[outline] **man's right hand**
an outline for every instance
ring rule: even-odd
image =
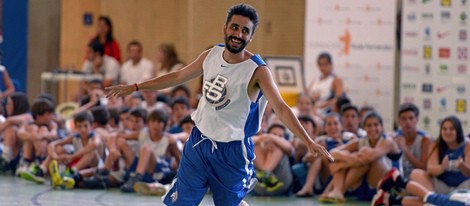
[[[132,84],[128,85],[119,85],[107,87],[105,89],[106,93],[106,97],[117,96],[125,96],[130,94],[135,91],[135,86]]]
[[[334,162],[334,158],[323,146],[312,141],[308,143],[309,152],[310,152],[315,156],[319,154],[326,158],[331,162]]]

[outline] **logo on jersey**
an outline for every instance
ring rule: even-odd
[[[176,202],[176,201],[178,197],[178,193],[177,192],[173,192],[175,193],[172,193],[170,197],[171,197],[171,200],[173,203]]]
[[[231,101],[230,99],[227,99],[227,90],[226,86],[228,82],[228,78],[225,77],[221,75],[217,75],[214,79],[204,81],[204,96],[208,103],[214,105],[216,110],[218,110],[222,109],[228,105]]]

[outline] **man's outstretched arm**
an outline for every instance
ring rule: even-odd
[[[205,59],[209,51],[208,49],[200,55],[197,59],[180,70],[173,72],[169,73],[165,75],[148,80],[141,83],[136,83],[125,85],[121,85],[113,86],[105,88],[107,92],[107,97],[114,96],[124,96],[138,90],[157,90],[162,89],[173,86],[178,85],[192,79],[202,75],[203,71],[202,66]]]
[[[295,135],[301,138],[307,145],[309,149],[312,154],[319,154],[326,157],[331,161],[334,161],[334,159],[327,151],[324,147],[314,142],[312,138],[309,136],[296,117],[289,106],[285,103],[281,96],[277,87],[273,80],[271,73],[268,67],[262,66],[257,68],[252,78],[251,85],[255,86],[254,84],[258,85],[261,90],[269,102],[278,117],[286,126]]]

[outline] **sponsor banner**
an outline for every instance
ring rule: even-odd
[[[306,0],[305,48],[304,56],[305,74],[305,81],[307,85],[316,77],[320,75],[316,60],[319,53],[324,52],[331,53],[333,60],[333,72],[344,80],[344,85],[352,102],[360,107],[366,105],[373,106],[384,117],[385,131],[391,131],[393,124],[393,105],[395,93],[394,86],[395,51],[396,33],[396,1],[357,0],[353,1],[331,0]],[[409,11],[403,16],[411,22],[417,22],[424,18],[428,21],[433,21],[440,17],[433,13],[428,11],[421,12]],[[417,58],[422,58],[422,46],[418,47],[403,47],[402,54],[412,59]],[[407,64],[400,68],[416,73],[421,73],[425,71],[421,65],[413,64]],[[423,31],[410,28],[403,33],[410,38],[420,39]],[[420,6],[422,0],[406,0],[405,3],[415,7]],[[411,90],[419,90],[418,85],[404,85]]]
[[[400,101],[405,102],[412,102],[419,106],[422,112],[419,125],[433,136],[437,136],[439,132],[440,121],[448,115],[456,115],[461,118],[462,124],[470,123],[467,103],[470,99],[466,89],[470,87],[468,79],[470,64],[470,47],[468,36],[470,29],[468,18],[470,7],[468,0],[405,0],[403,4],[401,43],[400,88]],[[464,126],[465,133],[470,132]]]

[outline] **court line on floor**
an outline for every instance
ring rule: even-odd
[[[103,202],[102,201],[103,196],[106,194],[106,190],[105,190],[101,192],[94,198],[96,203],[97,203],[104,206],[109,206]]]
[[[52,191],[52,188],[48,188],[44,190],[37,193],[31,197],[31,200],[33,204],[38,206],[42,205],[38,202],[39,197],[47,193]]]

